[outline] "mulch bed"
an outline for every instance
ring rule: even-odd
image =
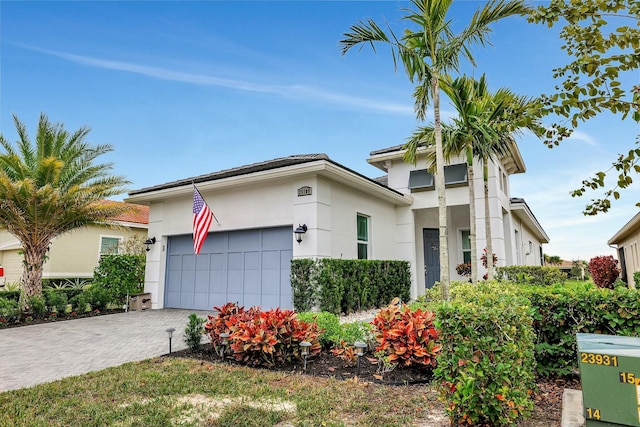
[[[98,310],[80,314],[74,313],[67,313],[63,316],[51,316],[40,318],[36,318],[27,314],[23,314],[22,318],[17,321],[0,322],[0,330],[38,324],[52,323],[57,322],[104,315],[123,313],[124,309],[109,309],[107,310]]]
[[[319,355],[308,360],[306,371],[304,371],[302,362],[290,363],[273,367],[258,367],[263,369],[345,380],[356,378],[360,381],[370,382],[375,384],[405,387],[417,387],[431,382],[433,378],[431,370],[399,366],[393,370],[382,374],[374,358],[368,355],[361,358],[359,376],[357,370],[357,366],[349,366],[328,351],[324,351]],[[522,422],[520,427],[559,427],[562,413],[562,397],[565,388],[581,389],[579,378],[540,378],[537,382],[537,388],[533,397],[535,407],[531,418]],[[219,355],[213,352],[210,344],[206,344],[200,352],[194,353],[187,349],[173,353],[164,357],[185,357],[215,363],[222,363]],[[224,362],[244,366],[231,357],[226,357]]]

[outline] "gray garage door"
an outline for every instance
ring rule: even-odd
[[[170,308],[197,309],[211,310],[213,306],[220,306],[228,302],[234,302],[246,307],[259,306],[265,310],[278,307],[283,308],[292,308],[290,277],[290,262],[292,258],[292,245],[293,237],[291,227],[273,228],[209,233],[199,255],[194,255],[192,235],[173,236],[168,239],[168,256],[165,292],[165,307]]]

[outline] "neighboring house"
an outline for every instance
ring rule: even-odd
[[[119,216],[103,226],[96,225],[80,228],[59,236],[52,241],[43,270],[43,278],[89,278],[93,276],[94,269],[98,264],[101,253],[117,253],[119,242],[133,236],[138,236],[144,241],[147,237],[149,210],[148,206],[133,205],[130,212]],[[23,270],[20,242],[12,235],[4,230],[0,230],[0,265],[4,267],[5,281],[9,283],[20,281]]]
[[[153,308],[210,309],[230,301],[246,306],[291,308],[290,259],[325,257],[352,259],[360,258],[405,260],[410,262],[412,274],[411,296],[415,298],[440,279],[439,270],[437,196],[433,190],[432,177],[427,171],[403,162],[401,146],[370,153],[369,163],[386,172],[387,176],[373,180],[331,160],[326,154],[295,155],[190,178],[132,191],[127,201],[150,206],[149,236],[158,240],[147,255],[145,292],[151,292]],[[515,156],[491,167],[490,185],[493,246],[501,265],[542,265],[542,244],[548,242],[548,237],[523,200],[509,196],[508,176],[525,170],[516,146]],[[446,174],[449,230],[450,268],[455,279],[455,265],[470,260],[468,195],[466,165],[461,163],[448,166]],[[194,255],[192,237],[192,209],[193,183],[217,216],[199,255]],[[478,237],[478,261],[484,247],[484,217],[477,217]],[[477,212],[483,213],[482,179],[476,179]],[[300,243],[295,242],[294,230],[303,225],[307,227]]]
[[[612,237],[607,241],[608,245],[616,245],[618,258],[621,271],[621,279],[629,284],[630,287],[639,288],[640,284],[634,282],[634,273],[640,271],[640,254],[639,250],[640,236],[640,211]]]

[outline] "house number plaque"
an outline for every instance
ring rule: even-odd
[[[297,192],[298,197],[307,196],[312,195],[312,188],[309,186],[303,186],[298,189]]]

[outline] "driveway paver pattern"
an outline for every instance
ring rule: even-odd
[[[0,392],[31,386],[93,371],[162,355],[169,353],[169,343],[166,328],[176,328],[172,340],[172,351],[184,349],[183,334],[190,314],[194,312],[204,318],[212,312],[172,309],[138,311],[14,328],[0,330]]]

